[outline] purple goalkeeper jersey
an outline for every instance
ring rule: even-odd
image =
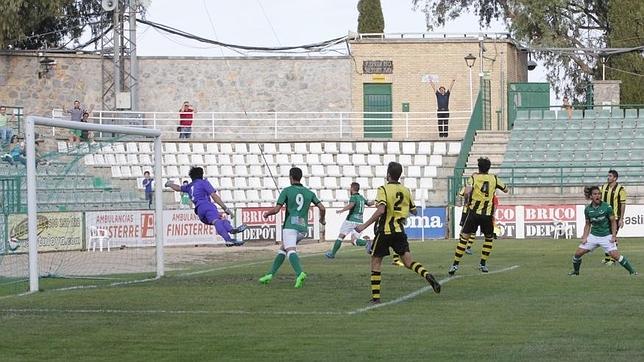
[[[181,185],[181,191],[188,193],[191,200],[195,206],[195,209],[204,209],[208,207],[216,208],[211,199],[211,194],[217,190],[211,185],[209,181],[201,179],[197,179],[186,185]]]

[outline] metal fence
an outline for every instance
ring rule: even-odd
[[[438,139],[438,120],[436,112],[199,112],[194,114],[189,138],[198,140],[231,141],[283,141],[359,140],[388,139],[423,140]],[[90,118],[92,123],[152,128],[161,130],[163,140],[179,139],[179,112],[172,112],[95,111]],[[449,126],[449,139],[461,139],[468,125],[471,111],[450,111]],[[54,109],[51,114],[55,118],[67,118],[60,109]],[[97,137],[110,137],[111,135],[98,134]],[[52,134],[62,131],[54,129]]]

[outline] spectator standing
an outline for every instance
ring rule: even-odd
[[[87,111],[81,104],[79,100],[75,100],[73,104],[73,108],[68,110],[63,104],[63,113],[70,113],[70,120],[72,121],[81,122],[83,117],[83,113],[88,113],[88,115],[92,113],[94,107],[93,103]],[[71,130],[70,142],[79,142],[82,134],[81,130],[75,129]]]
[[[0,141],[3,146],[10,143],[12,136],[13,130],[10,126],[9,122],[13,120],[15,116],[12,114],[10,118],[6,113],[6,106],[0,106]]]
[[[450,84],[447,90],[444,86],[440,86],[437,91],[433,81],[430,81],[430,84],[434,91],[437,99],[437,109],[438,127],[439,137],[444,138],[448,137],[449,108],[449,100],[452,88],[456,79],[453,79]]]
[[[196,113],[196,109],[187,101],[185,101],[179,111],[179,125],[178,130],[179,134],[179,138],[189,139],[191,134],[191,127],[193,122],[194,114]]]
[[[145,171],[144,174],[144,178],[142,182],[142,184],[145,189],[145,198],[148,202],[148,206],[150,210],[151,209],[152,199],[153,201],[153,196],[152,183],[154,180],[151,176],[149,171]]]
[[[569,98],[566,96],[564,96],[562,102],[562,106],[565,111],[566,111],[568,119],[570,120],[572,118],[573,108],[569,101]]]
[[[81,131],[80,132],[80,141],[89,141],[93,139],[93,133],[90,131],[83,130]],[[86,123],[88,123],[89,115],[91,115],[87,112],[84,112],[81,119],[81,122]]]

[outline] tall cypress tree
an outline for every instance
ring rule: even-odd
[[[358,19],[358,33],[384,33],[384,18],[381,5],[380,0],[359,0],[358,5],[359,16]]]

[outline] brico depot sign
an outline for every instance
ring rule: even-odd
[[[276,240],[276,216],[273,215],[266,219],[263,218],[263,213],[270,210],[274,207],[249,207],[241,209],[241,222],[247,225],[248,228],[242,233],[243,240],[248,241],[255,241]]]
[[[499,226],[500,232],[497,236],[499,238],[517,238],[517,233],[522,232],[522,230],[518,230],[517,222],[518,216],[522,216],[523,209],[520,209],[513,205],[501,205],[495,209],[495,216],[496,224]],[[455,238],[458,238],[461,230],[459,224],[462,212],[462,207],[456,207],[454,213],[456,219],[454,228],[455,232]],[[479,228],[476,233],[477,236],[482,236]]]
[[[573,235],[576,235],[577,225],[577,205],[528,205],[524,207],[524,238],[531,238],[554,237],[555,221],[567,223],[572,226]]]
[[[495,213],[497,223],[501,229],[501,237],[522,239],[527,238],[533,238],[537,239],[550,238],[554,236],[556,223],[564,223],[574,238],[580,238],[585,226],[585,219],[584,210],[587,205],[575,205],[566,204],[562,205],[537,205],[499,206]],[[618,237],[644,237],[644,205],[627,205],[624,218],[624,227],[619,230]],[[455,220],[452,225],[454,232],[454,238],[458,239],[461,228],[459,224],[462,207],[454,207]]]
[[[241,209],[241,223],[246,224],[248,228],[242,233],[243,240],[248,241],[256,241],[281,240],[281,235],[277,234],[281,232],[281,228],[285,215],[286,207],[283,207],[277,215],[273,215],[265,219],[263,217],[264,212],[271,210],[274,207],[247,207]],[[308,233],[307,238],[313,238],[316,226],[315,217],[315,208],[312,204],[308,213]]]

